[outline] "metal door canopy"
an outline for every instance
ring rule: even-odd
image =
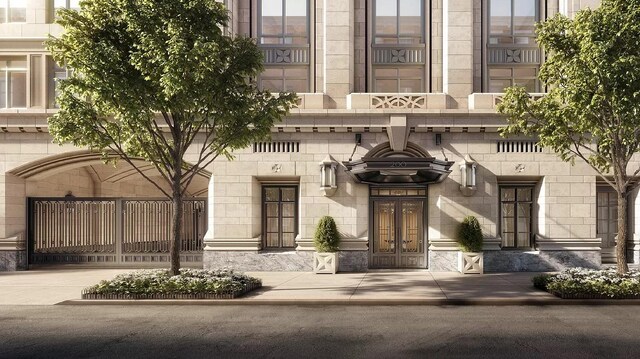
[[[364,157],[362,159],[350,162],[343,162],[347,169],[347,173],[358,183],[371,184],[415,184],[424,185],[442,182],[451,172],[450,168],[455,163],[452,161],[444,161],[431,157],[420,158],[384,157],[380,158]]]

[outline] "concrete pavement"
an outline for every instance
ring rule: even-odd
[[[249,272],[248,274],[262,279],[264,287],[241,298],[230,300],[163,301],[155,300],[155,304],[188,304],[192,303],[245,304],[431,304],[553,304],[562,300],[532,287],[531,278],[537,273],[499,273],[480,275],[462,275],[458,273],[443,272],[378,270],[361,273],[345,273],[316,275],[308,272]],[[43,269],[20,272],[0,272],[0,305],[51,305],[63,302],[78,304],[82,289],[105,279],[110,279],[128,269],[97,269],[76,268],[72,269]],[[125,302],[112,300],[107,302],[113,304]],[[140,305],[150,301],[135,301]],[[96,304],[102,301],[91,301]]]

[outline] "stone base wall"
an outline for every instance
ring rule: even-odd
[[[339,254],[339,265],[338,272],[367,272],[369,265],[369,251],[340,251]]]
[[[578,267],[598,269],[601,267],[601,255],[599,251],[484,251],[484,272],[533,272],[558,271],[574,267]]]
[[[429,271],[436,272],[454,272],[458,271],[458,250],[453,250],[451,251],[429,251],[429,260],[428,265]]]
[[[27,270],[27,254],[25,250],[16,250],[12,251],[0,251],[0,271],[12,271]]]
[[[208,269],[232,268],[232,269],[245,272],[248,271],[312,271],[313,255],[313,251],[262,252],[238,251],[204,251],[203,256],[203,268]],[[339,272],[364,272],[368,270],[368,251],[341,251],[339,254]]]
[[[229,268],[240,271],[312,271],[313,255],[312,251],[263,252],[238,251],[203,251],[203,269],[212,269]]]

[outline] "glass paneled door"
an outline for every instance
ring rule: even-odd
[[[424,200],[420,199],[372,199],[373,219],[371,254],[371,268],[426,268],[426,259],[424,235]]]

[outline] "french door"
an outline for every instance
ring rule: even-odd
[[[370,246],[371,258],[370,267],[375,268],[426,268],[426,259],[424,225],[425,200],[421,199],[411,199],[397,198],[395,199],[372,199],[372,210],[373,214],[372,229],[372,245]]]

